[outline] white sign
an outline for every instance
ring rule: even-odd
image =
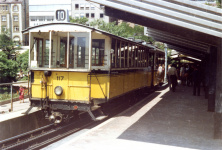
[[[65,10],[56,10],[56,20],[59,21],[64,21],[66,18],[66,14]]]

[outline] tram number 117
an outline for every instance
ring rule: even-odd
[[[57,81],[62,81],[64,78],[64,76],[57,76]]]

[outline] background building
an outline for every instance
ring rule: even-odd
[[[16,43],[21,44],[26,44],[25,39],[21,32],[21,31],[27,27],[28,27],[28,23],[27,20],[28,20],[27,16],[28,0],[0,0],[0,25],[3,29],[4,30],[9,29],[10,33],[10,36]]]
[[[71,17],[74,18],[80,18],[85,17],[89,19],[88,23],[94,20],[101,19],[105,21],[106,22],[110,22],[109,17],[104,15],[104,7],[99,4],[93,3],[89,3],[88,1],[82,0],[72,0],[72,12]]]
[[[69,12],[69,17],[71,14],[71,0],[29,0],[29,22],[30,26],[34,26],[43,24],[47,23],[51,23],[55,21],[55,11],[59,9],[61,9]]]

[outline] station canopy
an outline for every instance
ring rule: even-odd
[[[167,44],[169,48],[174,49],[184,54],[197,58],[203,59],[206,54],[210,53],[211,47],[218,47],[221,42],[222,38],[222,9],[191,1],[187,0],[101,0],[87,0],[90,2],[98,3],[105,6],[105,14],[108,16],[113,17],[145,26],[149,29],[147,29],[148,35],[157,41],[163,42]]]

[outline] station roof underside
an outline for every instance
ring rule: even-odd
[[[213,7],[207,5],[186,0],[102,0],[89,0],[87,1],[98,3],[105,6],[105,14],[111,17],[113,17],[145,26],[148,28],[148,35],[152,37],[154,40],[162,42],[167,43],[169,48],[174,49],[186,55],[189,55],[200,59],[204,58],[205,54],[210,53],[210,46],[219,47],[222,39],[222,9],[217,8]]]

